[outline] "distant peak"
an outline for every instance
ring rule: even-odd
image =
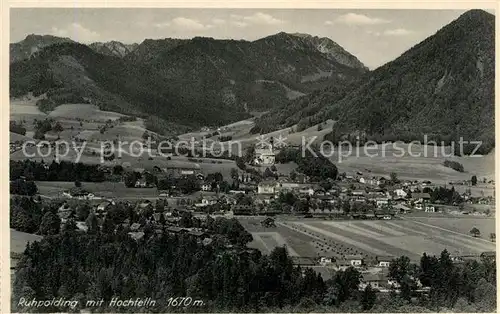
[[[291,33],[290,35],[303,38],[308,38],[313,37],[312,35],[305,33],[301,33],[295,32],[297,33]]]
[[[467,11],[461,16],[478,17],[486,17],[490,18],[495,16],[494,15],[484,10],[480,9],[472,9]]]
[[[41,35],[35,34],[31,33],[33,34],[28,34],[25,39],[25,40],[42,39],[59,39],[70,40],[70,38],[66,37],[62,37],[50,35]]]

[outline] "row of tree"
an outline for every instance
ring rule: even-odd
[[[66,161],[54,162],[48,164],[43,161],[39,162],[26,159],[21,161],[10,160],[10,179],[13,180],[24,178],[27,180],[44,181],[61,181],[72,182],[76,181],[89,182],[101,182],[105,181],[107,172],[99,165],[95,164],[91,164],[75,163]]]

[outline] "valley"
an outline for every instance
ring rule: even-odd
[[[308,14],[323,14],[318,10],[286,10],[276,15],[244,9],[219,10],[209,21],[201,10],[197,18],[187,18],[194,10],[154,10],[147,14],[148,23],[135,23],[144,10],[120,11],[142,33],[123,42],[89,30],[82,43],[63,36],[73,33],[52,27],[51,35],[17,34],[18,42],[10,43],[9,207],[12,308],[19,313],[35,311],[19,299],[74,299],[74,308],[46,307],[45,312],[114,312],[117,308],[101,306],[105,299],[144,297],[155,300],[155,308],[118,309],[142,312],[189,312],[193,308],[177,302],[178,297],[200,307],[194,312],[494,312],[496,304],[496,183],[494,110],[495,16],[484,10],[467,10],[450,22],[440,16],[428,37],[416,43],[418,32],[397,27],[414,18],[401,10],[334,11],[326,20],[311,19],[304,29],[321,30],[320,36],[290,30],[292,20],[299,26]],[[401,48],[398,58],[372,69],[324,33],[340,39],[356,52],[371,39],[372,59]],[[112,12],[112,8],[90,17],[82,8],[82,15],[94,20]],[[235,29],[246,32],[242,38],[229,36]],[[84,20],[69,25],[74,31],[83,27]]]

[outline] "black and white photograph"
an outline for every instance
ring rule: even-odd
[[[9,97],[9,195],[10,252],[10,312],[23,313],[488,313],[497,312],[495,148],[495,6],[487,8],[343,8],[71,7],[9,7],[8,93]]]

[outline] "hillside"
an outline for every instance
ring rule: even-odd
[[[10,44],[10,62],[20,61],[29,58],[45,47],[58,43],[75,42],[68,38],[64,38],[48,35],[38,35],[30,34],[23,40],[19,42]]]
[[[114,56],[123,58],[124,57],[133,51],[139,46],[136,43],[132,44],[124,44],[120,42],[116,41],[110,41],[108,42],[96,42],[89,45],[90,48],[99,53],[110,56]]]
[[[259,119],[253,132],[265,132],[290,126],[299,122],[299,127],[304,128],[329,118],[340,121],[335,126],[336,136],[357,131],[363,131],[374,138],[388,138],[421,139],[424,133],[436,139],[452,139],[458,135],[471,140],[483,140],[493,145],[494,139],[494,16],[481,10],[473,10],[467,12],[432,36],[418,44],[393,61],[366,75],[361,84],[356,84],[343,88],[332,86],[296,100],[284,108],[277,109]]]
[[[33,58],[13,63],[11,67],[11,95],[18,96],[31,92],[37,95],[46,93],[47,97],[45,109],[50,110],[60,103],[73,103],[90,102],[98,105],[101,109],[146,116],[154,116],[161,120],[159,124],[170,121],[194,127],[205,125],[222,125],[248,117],[250,111],[260,111],[284,104],[317,88],[333,84],[341,86],[355,80],[367,70],[357,59],[330,40],[309,36],[281,33],[252,42],[196,37],[190,40],[171,39],[155,40],[147,39],[130,52],[125,53],[120,43],[94,44],[89,47],[75,43],[65,43],[48,46]],[[110,51],[110,45],[122,52],[118,56]]]

